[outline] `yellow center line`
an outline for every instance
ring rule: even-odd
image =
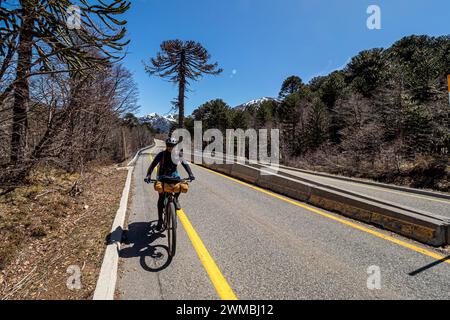
[[[207,273],[217,292],[222,300],[237,300],[236,296],[211,256],[197,233],[190,222],[182,209],[177,211],[178,216],[184,227],[191,241],[193,246],[197,253]]]
[[[205,170],[213,173],[235,182],[273,197],[283,201],[305,209],[309,211],[356,229],[370,234],[396,244],[422,254],[430,257],[450,264],[450,260],[442,255],[418,246],[408,243],[396,238],[371,229],[358,224],[325,212],[300,202],[279,195],[261,188],[239,180],[217,172],[207,168],[199,166],[201,168]]]
[[[219,296],[223,300],[238,300],[238,299],[213,259],[206,248],[198,234],[195,230],[182,209],[177,211],[177,214],[189,238],[207,273]],[[150,154],[150,159],[152,162],[153,158]]]

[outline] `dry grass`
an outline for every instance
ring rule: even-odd
[[[7,195],[0,198],[0,298],[7,299],[86,299],[92,297],[105,248],[105,240],[109,232],[118,206],[126,175],[126,171],[117,171],[114,166],[93,166],[81,176],[77,174],[69,174],[52,168],[39,168],[30,176],[27,186],[22,187]],[[81,278],[82,290],[69,290],[66,285],[68,277],[67,268],[72,265],[77,265],[82,269]],[[80,187],[79,191],[72,189],[76,181]]]

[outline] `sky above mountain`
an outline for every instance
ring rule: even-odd
[[[156,112],[160,114],[169,113],[171,106],[170,102],[178,95],[176,86],[157,77],[150,77],[144,72],[143,61],[148,62],[150,57],[155,56],[161,42],[170,39],[195,40],[201,42],[210,52],[214,61],[218,61],[224,72],[217,77],[207,76],[201,81],[192,85],[186,103],[186,113],[190,114],[197,107],[210,99],[221,98],[233,107],[247,101],[265,96],[277,97],[283,79],[293,74],[298,75],[306,82],[315,76],[328,74],[334,70],[343,68],[352,56],[356,55],[359,51],[376,47],[387,47],[400,38],[411,34],[444,35],[450,33],[450,0],[379,0],[375,1],[355,0],[233,0],[222,1],[202,0],[132,0],[132,9],[127,13],[129,37],[131,41],[124,64],[133,72],[140,91],[140,115]],[[381,10],[381,30],[369,30],[366,25],[368,5],[377,4]]]

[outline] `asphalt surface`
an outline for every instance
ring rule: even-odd
[[[417,209],[443,216],[450,217],[450,200],[441,198],[437,198],[425,195],[417,194],[370,185],[366,185],[362,183],[346,181],[332,178],[319,176],[315,175],[282,168],[280,168],[280,172],[285,172],[293,175],[317,182],[322,184],[340,188],[341,189],[386,201],[403,206]]]
[[[238,299],[450,299],[450,253],[445,253],[407,239],[319,209],[324,215],[316,213],[313,207],[296,205],[199,167],[192,165],[192,169],[197,179],[191,185],[189,193],[181,196],[181,203],[185,214]],[[143,179],[150,162],[150,153],[140,155],[135,167],[131,200],[129,211],[127,239],[120,252],[119,278],[117,285],[117,299],[216,299],[220,298],[183,225],[178,221],[177,255],[169,262],[164,246],[167,242],[165,237],[152,231],[151,224],[157,217],[156,206],[157,194],[150,185],[144,184]],[[367,269],[375,265],[380,271],[380,289],[370,290],[367,284],[370,275]],[[441,262],[429,254],[438,254],[449,259]],[[362,226],[362,231],[354,226]]]

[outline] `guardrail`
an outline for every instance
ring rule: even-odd
[[[340,192],[353,196],[362,198],[367,200],[376,202],[384,205],[388,205],[402,210],[409,211],[416,214],[422,215],[449,221],[450,223],[450,218],[432,213],[426,212],[426,211],[410,207],[396,203],[386,200],[382,200],[354,191],[350,191],[344,190],[338,187],[330,185],[315,181],[311,179],[302,177],[295,175],[282,171],[278,171],[277,173],[282,176],[283,176],[315,185],[321,187]],[[259,164],[253,164],[249,165],[264,170],[265,166]]]
[[[389,184],[367,180],[365,180],[354,178],[336,175],[326,173],[322,172],[307,170],[288,166],[280,165],[278,166],[283,169],[295,171],[307,174],[336,179],[340,180],[345,181],[374,186],[396,190],[411,193],[424,195],[432,197],[440,198],[445,199],[450,199],[450,195],[448,194],[441,193],[427,190],[411,188]]]
[[[309,170],[278,164],[277,167],[283,170],[289,170],[298,172],[322,177],[329,178],[366,185],[375,186],[404,192],[418,194],[437,198],[446,199],[450,200],[450,194],[441,193],[439,192],[421,189],[407,187],[367,180],[337,175],[316,171]],[[236,156],[229,156],[223,153],[216,152],[216,156],[221,157],[224,161],[227,159],[232,161],[230,162],[238,162]],[[248,163],[248,159],[244,158],[244,162]],[[258,162],[259,165],[264,165],[262,162]]]

